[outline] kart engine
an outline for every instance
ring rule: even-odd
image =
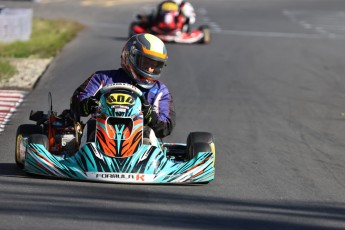
[[[77,135],[75,126],[70,126],[63,123],[59,121],[56,121],[52,123],[52,124],[50,132],[54,133],[53,134],[51,139],[50,137],[49,140],[50,151],[55,154],[59,154],[64,153],[69,154],[73,154],[77,151],[78,147]]]
[[[38,125],[43,125],[43,134],[47,135],[48,139],[48,150],[53,154],[59,155],[60,154],[66,154],[70,155],[75,153],[78,149],[79,145],[79,141],[82,133],[82,124],[78,122],[70,116],[69,111],[64,111],[61,115],[57,116],[56,112],[49,111],[48,114],[44,114],[43,111],[32,111],[30,116],[30,120],[36,121]]]
[[[51,153],[56,154],[66,154],[70,155],[75,153],[78,150],[80,137],[82,133],[82,127],[80,123],[75,121],[70,114],[69,111],[64,111],[61,115],[57,116],[54,114],[50,114],[49,118],[48,129],[49,149]]]

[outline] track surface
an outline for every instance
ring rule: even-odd
[[[104,7],[100,5],[82,6],[77,1],[51,0],[40,3],[18,2],[0,2],[17,6],[35,8],[35,16],[50,18],[69,18],[86,24],[88,28],[66,47],[51,65],[34,90],[27,95],[23,103],[8,123],[4,132],[0,134],[0,229],[48,229],[100,229],[324,229],[345,229],[345,121],[341,114],[345,111],[345,2],[332,0],[196,0],[192,1],[197,11],[199,24],[209,23],[213,32],[212,44],[206,45],[188,45],[168,44],[169,62],[162,79],[169,87],[174,95],[178,117],[176,129],[167,141],[184,142],[190,131],[210,131],[216,138],[217,161],[216,166],[216,179],[208,185],[196,186],[151,186],[79,182],[30,177],[20,172],[14,164],[15,131],[18,124],[27,123],[30,110],[48,110],[48,91],[53,92],[54,110],[61,111],[68,106],[69,99],[76,87],[94,71],[101,69],[119,68],[120,64],[120,53],[127,36],[127,28],[134,14],[144,6],[152,6],[153,3]]]

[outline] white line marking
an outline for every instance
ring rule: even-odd
[[[295,38],[314,39],[326,39],[331,37],[327,34],[312,34],[294,33],[290,33],[270,32],[266,32],[248,31],[228,30],[222,30],[217,34],[231,35],[244,36],[263,37],[282,38]],[[333,38],[336,38],[341,39],[345,39],[345,36],[337,36]]]
[[[327,34],[328,32],[321,27],[317,26],[319,27],[315,27],[315,30],[320,33],[323,34]]]
[[[343,39],[345,34],[339,34],[337,35],[335,31],[345,31],[345,25],[344,27],[345,19],[345,12],[341,11],[297,11],[299,10],[294,11],[284,10],[283,13],[286,16],[292,21],[297,22],[305,28],[308,29],[313,29],[320,34],[327,35],[327,37],[332,39],[337,38]],[[333,29],[333,32],[328,31]],[[305,21],[309,19],[309,22]]]
[[[300,22],[300,23],[303,27],[307,29],[311,29],[312,27],[312,25],[303,21]]]
[[[202,19],[204,22],[209,22],[210,20],[210,18],[206,17]]]
[[[199,8],[198,10],[197,8],[197,13],[201,15],[206,15],[207,14],[207,10],[204,8]]]
[[[318,27],[321,27],[327,30],[327,29],[334,30],[338,30],[342,31],[340,30],[345,30],[345,26],[333,25],[318,25]]]

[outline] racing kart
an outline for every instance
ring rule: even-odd
[[[183,43],[188,44],[199,43],[208,44],[211,40],[211,35],[209,27],[206,25],[199,26],[199,29],[187,30],[180,28],[173,30],[168,31],[158,27],[153,23],[154,19],[151,19],[152,15],[137,15],[137,21],[131,22],[129,29],[129,37],[130,37],[136,34],[145,33],[149,33],[153,34],[158,37],[164,42],[175,43]]]
[[[31,111],[30,119],[37,124],[22,124],[17,128],[15,155],[16,164],[26,172],[32,174],[70,179],[99,181],[121,183],[180,183],[184,184],[195,183],[207,183],[213,180],[215,175],[215,147],[213,135],[207,132],[190,132],[185,143],[165,143],[160,139],[155,137],[148,139],[144,133],[143,115],[141,109],[143,94],[139,89],[131,85],[123,83],[116,83],[102,88],[99,107],[94,117],[90,118],[86,124],[74,118],[68,109],[66,114],[58,115],[53,112],[51,94],[49,94],[50,102],[50,109],[47,114],[42,111]]]

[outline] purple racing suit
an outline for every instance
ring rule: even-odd
[[[172,97],[167,87],[161,81],[157,81],[151,89],[147,89],[139,88],[144,94],[147,100],[152,106],[158,117],[157,122],[149,125],[154,131],[158,138],[162,138],[168,136],[172,131],[175,125],[175,111]],[[71,108],[72,112],[80,116],[87,116],[90,114],[85,114],[81,106],[81,101],[87,98],[92,97],[96,97],[98,100],[100,96],[99,90],[103,87],[109,84],[116,83],[126,83],[131,84],[137,86],[134,82],[126,73],[121,67],[120,69],[116,70],[111,70],[97,71],[92,75],[81,85],[76,89],[71,99]]]

